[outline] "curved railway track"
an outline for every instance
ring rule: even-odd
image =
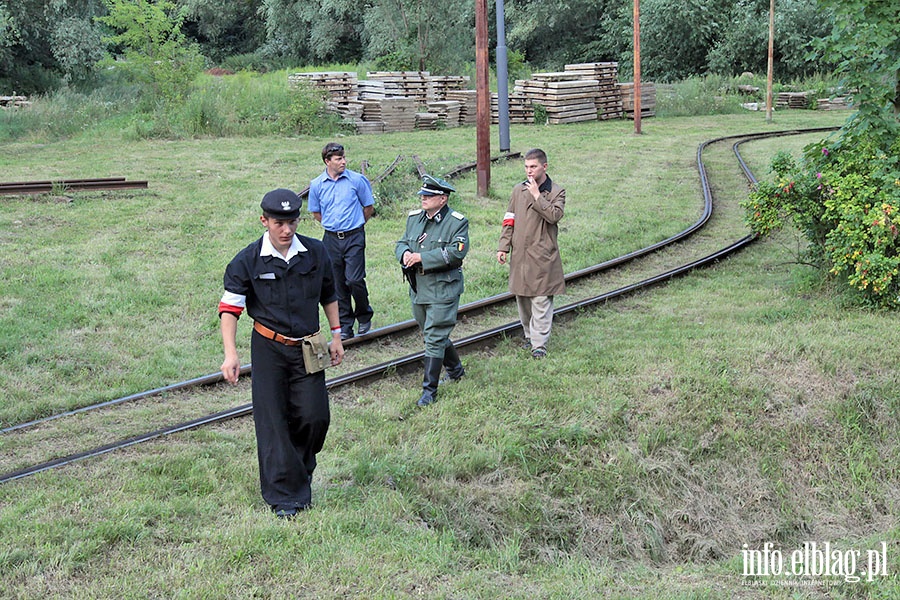
[[[685,240],[705,227],[713,214],[713,195],[702,153],[711,145],[734,140],[732,150],[744,175],[750,184],[756,184],[756,179],[739,152],[740,144],[763,138],[834,131],[834,127],[726,136],[706,141],[698,147],[696,158],[704,204],[700,218],[686,229],[666,239],[635,251],[566,275],[568,285],[614,269]],[[239,406],[168,426],[82,451],[0,474],[0,484],[162,437],[251,414],[252,404]],[[557,318],[648,288],[701,267],[713,264],[748,245],[756,238],[752,235],[746,235],[702,257],[655,274],[633,283],[559,307],[554,311]],[[54,420],[172,392],[217,384],[223,379],[219,372],[147,391],[57,414],[0,430],[0,436],[32,428]],[[331,390],[383,376],[388,373],[405,372],[417,367],[423,356],[423,352],[416,352],[329,379],[326,385]],[[453,340],[462,355],[492,345],[504,337],[512,336],[522,330],[520,324],[515,321]],[[345,342],[346,346],[363,345],[383,338],[411,332],[418,326],[412,319],[376,329]],[[460,319],[480,314],[512,299],[511,293],[501,293],[459,307]],[[446,175],[453,178],[472,169],[475,165],[463,165]],[[390,174],[401,160],[400,156],[375,180],[380,180]],[[251,367],[248,363],[242,367],[241,374],[249,373]],[[495,161],[518,156],[513,154],[499,157]]]

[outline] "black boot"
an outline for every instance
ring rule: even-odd
[[[447,376],[441,380],[443,381],[458,381],[465,375],[465,371],[461,362],[458,354],[454,345],[450,342],[446,347],[443,359],[443,365],[446,370]]]
[[[416,403],[420,407],[424,407],[429,405],[436,401],[437,389],[439,382],[442,366],[442,359],[433,357],[425,356],[424,362],[423,393]]]

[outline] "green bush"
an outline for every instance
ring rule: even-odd
[[[744,203],[748,223],[754,232],[764,236],[788,223],[797,227],[810,243],[806,253],[810,261],[860,294],[864,303],[872,306],[900,308],[900,239],[898,235],[900,199],[900,139],[854,133],[848,130],[838,141],[817,143],[807,147],[800,162],[783,153],[776,156],[771,165],[776,176],[775,182],[761,182]]]

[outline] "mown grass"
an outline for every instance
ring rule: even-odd
[[[338,598],[571,598],[896,597],[898,348],[882,342],[896,316],[854,309],[793,264],[791,234],[755,245],[719,266],[557,323],[549,359],[536,364],[510,341],[490,351],[464,356],[468,378],[444,391],[432,411],[410,411],[418,378],[393,376],[333,397],[333,424],[314,484],[316,508],[293,522],[277,522],[259,500],[252,421],[234,421],[0,486],[0,567],[4,596],[27,598]],[[255,223],[261,193],[280,184],[300,189],[318,170],[322,137],[138,143],[87,137],[45,146],[20,144],[0,159],[11,181],[121,167],[129,178],[150,178],[150,192],[74,197],[73,203],[44,198],[5,198],[0,205],[3,279],[8,283],[0,324],[4,423],[215,371],[222,358],[214,309],[221,291],[221,271],[235,251],[262,233]],[[550,173],[570,191],[561,239],[567,272],[665,237],[696,220],[700,204],[694,160],[698,142],[721,135],[768,129],[757,114],[712,118],[646,120],[640,138],[624,123],[513,129],[514,149],[542,145],[551,157]],[[889,579],[830,587],[750,587],[741,575],[741,548],[771,541],[790,551],[809,539],[864,550],[889,542]],[[505,289],[505,272],[491,260],[507,188],[522,177],[518,163],[495,168],[490,198],[475,198],[473,179],[463,179],[455,205],[472,220],[473,250],[467,261],[467,301]],[[346,139],[350,160],[386,165],[398,154],[418,153],[436,173],[471,159],[473,129]],[[369,226],[370,268],[378,325],[408,318],[408,308],[390,251],[403,222],[400,209],[382,212]],[[834,114],[780,114],[772,130],[836,123]],[[773,150],[797,143],[784,138],[744,148],[760,176]],[[209,390],[237,405],[248,401],[247,386]]]

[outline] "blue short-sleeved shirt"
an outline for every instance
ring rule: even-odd
[[[326,171],[311,181],[308,199],[308,211],[321,213],[323,229],[330,231],[348,231],[361,227],[366,223],[362,208],[375,204],[370,182],[365,176],[347,168],[336,180],[331,179]]]

